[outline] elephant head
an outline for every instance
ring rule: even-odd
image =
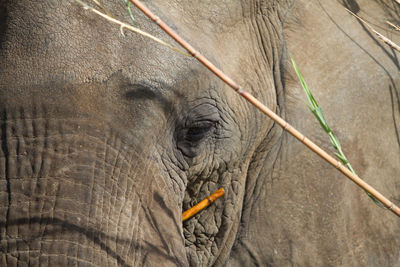
[[[176,54],[137,35],[121,36],[118,30],[83,9],[73,1],[47,1],[39,4],[31,1],[3,2],[1,11],[7,19],[2,21],[1,66],[2,147],[1,174],[2,209],[1,214],[3,263],[48,263],[52,265],[86,264],[105,265],[153,265],[161,261],[166,265],[184,265],[190,264],[208,265],[226,262],[239,228],[246,187],[255,187],[260,172],[275,156],[274,149],[282,132],[230,91],[193,59]],[[204,52],[233,75],[246,82],[246,86],[277,111],[282,98],[281,63],[283,56],[282,33],[278,7],[271,3],[257,8],[236,0],[210,9],[207,3],[199,4],[193,10],[189,1],[175,5],[161,1],[149,3],[190,39],[204,47]],[[180,213],[220,187],[225,187],[226,197],[182,226]],[[156,34],[161,32],[140,15],[136,15],[141,28]],[[126,14],[123,2],[113,1],[105,6],[117,14]],[[255,13],[265,9],[271,17],[254,18]],[[258,79],[245,79],[258,74]],[[223,51],[231,51],[225,57]]]
[[[288,252],[308,217],[302,214],[303,221],[294,221],[291,228],[282,220],[282,228],[277,221],[288,208],[274,214],[271,209],[281,202],[270,199],[281,193],[280,201],[290,192],[282,188],[291,148],[298,151],[280,128],[249,105],[192,58],[175,53],[140,36],[131,34],[121,35],[120,30],[81,8],[75,1],[4,1],[0,2],[0,104],[1,111],[0,190],[0,261],[2,265],[97,266],[193,266],[304,263],[304,257]],[[278,114],[295,118],[296,89],[287,67],[287,56],[283,25],[292,7],[291,1],[166,1],[153,0],[146,3],[218,65]],[[225,197],[183,224],[181,213],[220,187],[225,189]],[[165,35],[140,13],[134,13],[140,28],[167,40]],[[129,19],[123,1],[111,1],[103,5],[123,21]],[[313,157],[304,170],[317,170],[320,163]],[[327,256],[331,247],[325,246],[321,262],[332,263]],[[307,177],[307,172],[301,172],[298,177]]]

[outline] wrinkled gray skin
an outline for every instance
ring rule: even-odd
[[[269,266],[395,266],[400,264],[400,220],[388,211],[378,207],[358,188],[239,97],[192,58],[184,57],[138,35],[127,33],[124,38],[117,27],[84,10],[72,0],[20,1],[0,0],[0,106],[1,110],[0,191],[0,266],[189,266]],[[386,19],[399,24],[399,6],[393,1],[348,0],[344,1],[185,1],[152,0],[144,2],[244,87],[316,142],[329,150],[329,142],[304,104],[304,97],[288,64],[287,50],[291,51],[358,173],[396,203],[400,202],[399,122],[399,55],[382,44],[342,8],[343,4],[375,24],[383,26]],[[226,196],[187,222],[181,223],[181,212],[220,187],[225,187]],[[136,10],[135,15],[141,28],[167,40],[167,36]],[[129,20],[122,1],[108,1],[106,7],[124,21]],[[398,33],[382,30],[395,40],[400,41]]]

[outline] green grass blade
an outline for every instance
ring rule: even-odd
[[[315,116],[319,122],[321,126],[327,133],[331,132],[331,130],[329,126],[326,121],[321,108],[318,105],[312,112]]]
[[[347,159],[338,153],[336,152],[333,154],[335,154],[337,158],[339,158],[341,162],[345,165],[347,165],[349,163]]]
[[[297,75],[300,81],[302,86],[306,93],[306,94],[311,106],[315,109],[318,105],[310,91],[297,65],[292,57],[290,57],[294,68]]]
[[[326,121],[321,108],[318,105],[312,94],[303,77],[297,65],[292,57],[290,57],[293,66],[296,73],[305,92],[307,97],[310,104],[309,108],[316,118],[324,130],[329,136],[331,142],[334,148],[338,152],[335,152],[336,157],[354,174],[357,175],[347,159],[343,152],[339,141],[335,135],[334,135]],[[374,196],[369,193],[365,191],[368,196],[379,206],[383,206]]]
[[[137,27],[138,25],[133,15],[132,11],[130,7],[131,3],[129,0],[124,0],[128,13],[133,23],[133,25]]]

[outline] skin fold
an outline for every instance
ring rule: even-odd
[[[72,1],[18,1],[0,0],[0,266],[397,266],[400,262],[400,237],[395,234],[400,225],[397,217],[376,205],[359,189],[241,98],[192,58],[180,55],[139,35],[127,32],[122,36],[118,27],[110,24]],[[345,10],[345,6],[383,28],[386,19],[398,24],[399,7],[389,1],[342,1],[169,1],[153,0],[143,2],[217,65],[265,104],[325,149],[330,150],[329,142],[305,105],[305,99],[288,62],[288,52],[294,57],[355,169],[361,176],[396,203],[400,200],[398,174],[400,170],[399,153],[399,72],[398,54],[383,44]],[[225,188],[225,196],[199,214],[182,224],[181,213],[221,187]],[[162,39],[172,42],[158,27],[133,8],[138,27]],[[104,6],[122,21],[130,21],[123,1],[103,1]],[[387,30],[394,41],[400,41],[399,34]]]

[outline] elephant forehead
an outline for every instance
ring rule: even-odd
[[[0,72],[0,91],[4,103],[10,97],[17,97],[23,101],[30,101],[32,95],[41,101],[51,95],[55,104],[66,97],[73,96],[77,103],[71,101],[73,111],[77,105],[87,109],[86,103],[90,103],[96,111],[101,110],[105,103],[110,106],[119,106],[120,95],[129,96],[127,100],[138,99],[136,90],[131,90],[131,85],[143,84],[153,86],[152,82],[156,81],[155,87],[160,88],[159,84],[166,84],[164,88],[175,88],[174,92],[168,96],[168,101],[161,101],[161,107],[177,94],[187,96],[185,100],[191,100],[195,98],[208,97],[196,89],[220,88],[222,83],[216,84],[215,78],[191,57],[187,57],[172,51],[137,34],[129,33],[125,36],[121,35],[119,27],[108,22],[87,10],[74,1],[44,1],[39,3],[27,0],[3,2],[2,11],[5,15],[5,20],[0,23],[2,32],[0,52]],[[222,42],[218,32],[207,31],[206,23],[195,23],[201,17],[212,17],[214,5],[208,7],[208,11],[200,16],[192,14],[198,7],[191,7],[187,1],[171,1],[168,5],[159,0],[147,2],[149,6],[193,44],[204,54],[223,69],[238,78],[242,84],[245,70],[252,71],[253,68],[243,68],[251,61],[247,47],[250,41],[244,24],[235,28],[239,33],[229,32],[223,35],[230,37]],[[135,10],[135,16],[141,29],[165,40],[172,42],[156,25]],[[116,0],[102,3],[122,21],[130,21],[123,1]],[[220,7],[215,9],[216,14],[222,14],[219,23],[232,16],[230,11],[239,5],[241,1],[233,1],[229,4],[223,1],[226,10]],[[139,96],[154,95],[159,99],[160,94],[143,94],[143,90],[139,90]],[[228,56],[218,56],[225,51],[229,51]],[[120,94],[120,87],[127,90]],[[234,38],[245,35],[246,38]]]
[[[152,5],[156,5],[163,10],[168,10],[168,15],[176,20],[182,21],[186,25],[190,25],[192,29],[200,26],[208,32],[215,32],[220,33],[228,30],[234,29],[238,22],[243,19],[244,11],[243,5],[246,5],[246,1],[238,0],[228,0],[212,1],[214,0],[197,1],[195,5],[192,0],[176,0],[174,1],[152,1]],[[186,15],[182,17],[182,10]]]
[[[55,81],[78,82],[103,81],[117,71],[127,69],[134,74],[138,73],[145,75],[157,72],[165,77],[169,73],[174,76],[174,70],[185,68],[186,61],[191,60],[158,44],[151,42],[138,34],[128,33],[124,37],[120,32],[119,27],[111,24],[98,16],[84,9],[74,1],[46,1],[42,2],[24,1],[8,1],[2,9],[5,20],[0,22],[2,34],[0,56],[1,62],[5,63],[0,66],[0,75],[4,83],[17,85],[39,84],[43,81]],[[169,39],[156,26],[139,14],[135,14],[141,29],[163,39]],[[106,6],[120,20],[130,22],[123,1],[114,1]],[[180,10],[181,18],[186,14],[184,10]],[[158,11],[168,16],[168,12],[162,12],[159,6]]]

